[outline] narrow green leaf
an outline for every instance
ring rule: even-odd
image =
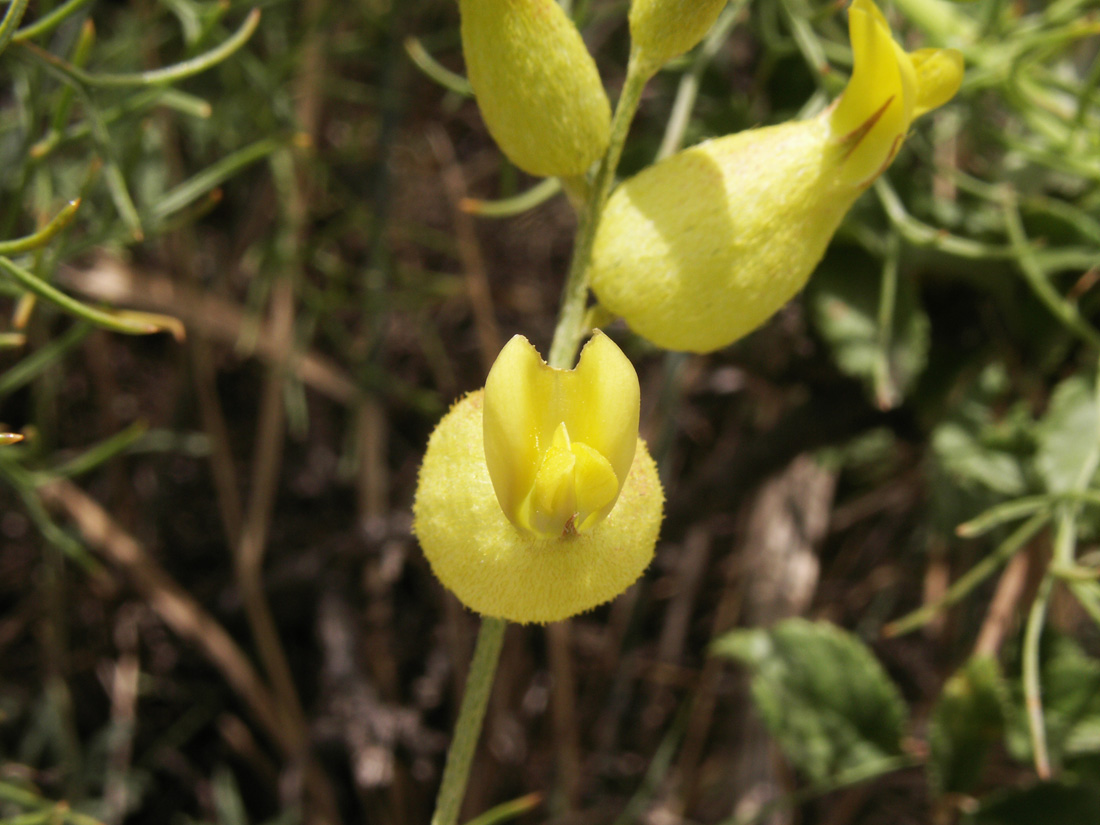
[[[467,825],[494,825],[514,819],[532,810],[541,803],[543,796],[539,793],[532,793],[496,806],[468,822]]]
[[[495,201],[472,198],[465,198],[460,205],[463,211],[483,217],[503,218],[516,216],[536,207],[547,201],[562,189],[562,181],[557,178],[546,178],[527,190],[513,197]]]
[[[14,255],[24,253],[44,246],[69,225],[75,216],[81,202],[81,198],[76,198],[68,203],[59,213],[37,232],[31,235],[7,241],[0,241],[0,255]]]
[[[51,31],[62,23],[91,0],[69,0],[48,14],[31,23],[15,32],[13,42],[22,42],[33,38]]]
[[[465,97],[473,97],[473,88],[466,78],[449,70],[436,61],[416,37],[408,37],[404,43],[407,54],[417,67],[427,76],[443,87]]]
[[[262,159],[286,144],[287,140],[280,138],[264,138],[237,150],[209,166],[163,195],[152,207],[151,211],[156,221],[161,221],[205,195],[211,190],[246,167]]]
[[[26,290],[52,303],[60,309],[94,324],[119,333],[141,335],[169,331],[178,337],[182,326],[177,319],[158,315],[120,310],[100,310],[84,304],[42,280],[30,272],[4,257],[0,257],[0,268]]]
[[[12,40],[27,8],[29,0],[11,0],[8,10],[0,21],[0,52],[4,51]]]
[[[845,772],[900,754],[906,709],[899,692],[868,648],[855,636],[831,624],[791,618],[768,629],[739,630],[727,634],[713,643],[711,653],[736,659],[746,665],[752,673],[751,688],[753,699],[766,725],[791,761],[814,782],[823,782]]]
[[[170,84],[203,72],[228,58],[248,41],[260,23],[261,11],[254,7],[238,30],[219,45],[193,58],[165,67],[142,72],[124,73],[95,73],[86,71],[31,43],[18,40],[20,46],[27,52],[71,82],[81,87],[138,87]]]

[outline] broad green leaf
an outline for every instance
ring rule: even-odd
[[[970,791],[980,780],[988,751],[1003,735],[1007,691],[996,660],[988,657],[978,657],[970,660],[947,681],[933,711],[929,729],[930,755],[928,766],[932,787],[938,794]]]
[[[898,278],[898,286],[890,332],[887,336],[880,328],[879,313],[881,274],[871,267],[821,266],[811,283],[810,300],[815,325],[829,344],[838,367],[847,374],[861,380],[872,394],[888,393],[877,400],[885,406],[893,406],[905,395],[923,371],[927,361],[929,342],[929,322],[910,279]]]
[[[1097,452],[1100,447],[1100,414],[1092,381],[1080,375],[1075,375],[1059,384],[1054,390],[1047,412],[1036,427],[1038,449],[1035,458],[1035,467],[1050,492],[1058,493],[1082,489],[1087,486],[1096,470]]]
[[[767,629],[738,630],[727,634],[712,644],[712,653],[736,659],[746,665],[752,673],[751,688],[753,699],[767,726],[790,760],[814,782],[822,782],[845,772],[900,753],[906,707],[896,688],[867,647],[853,635],[829,623],[790,619]]]
[[[1009,383],[1001,368],[987,368],[968,386],[951,406],[949,415],[941,420],[932,433],[932,480],[930,487],[933,518],[937,529],[952,533],[957,525],[1004,501],[1019,498],[1031,492],[1026,467],[1034,451],[1032,432],[1034,423],[1026,408],[1019,404],[1011,405],[1006,409],[1004,403]]]
[[[1100,789],[1092,785],[1072,785],[1050,782],[1038,784],[1023,790],[1013,790],[997,793],[985,800],[977,811],[963,820],[964,825],[1084,825],[1100,822]]]
[[[941,467],[963,484],[974,484],[1005,496],[1020,496],[1026,491],[1025,479],[1016,455],[984,442],[977,433],[958,422],[947,421],[937,427],[933,435],[932,446]]]

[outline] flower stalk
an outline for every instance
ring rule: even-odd
[[[579,222],[571,265],[563,291],[560,310],[547,362],[552,367],[565,369],[571,367],[585,333],[584,321],[588,294],[589,270],[594,242],[602,213],[607,202],[628,132],[649,76],[633,57],[628,63],[626,79],[613,115],[608,148],[598,163],[587,201],[579,215]]]
[[[507,622],[502,619],[483,616],[454,735],[449,749],[441,785],[431,825],[456,825],[467,784],[469,774],[494,680]]]

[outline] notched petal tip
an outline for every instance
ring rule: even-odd
[[[585,347],[575,370],[550,368],[527,340],[517,335],[504,348],[486,379],[483,432],[487,469],[501,509],[516,527],[541,536],[559,536],[587,530],[608,515],[615,503],[633,461],[637,440],[640,394],[634,366],[611,340],[598,331]]]

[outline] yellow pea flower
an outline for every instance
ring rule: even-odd
[[[471,393],[455,404],[432,433],[421,469],[414,509],[414,530],[435,574],[465,605],[482,614],[525,623],[555,621],[588,610],[619,595],[642,574],[652,557],[663,512],[663,494],[654,463],[638,436],[639,388],[632,364],[611,340],[598,331],[585,347],[574,371],[549,368],[526,339],[518,335],[504,347],[488,376],[484,390]]]
[[[633,51],[637,60],[645,66],[647,74],[655,73],[662,65],[693,48],[708,32],[728,0],[632,0],[629,15],[629,22]]]
[[[595,63],[573,23],[555,0],[460,0],[461,36],[468,77],[484,120],[497,145],[516,166],[535,176],[581,176],[607,148],[610,131],[610,106]]]
[[[750,130],[703,143],[648,168],[619,187],[607,203],[594,245],[590,274],[593,289],[606,309],[623,317],[637,333],[666,349],[709,352],[726,346],[759,326],[804,286],[849,207],[894,158],[914,118],[948,101],[960,87],[963,70],[961,54],[955,50],[927,49],[907,54],[893,39],[886,20],[871,0],[854,0],[848,14],[855,67],[847,88],[834,106],[812,119]]]

